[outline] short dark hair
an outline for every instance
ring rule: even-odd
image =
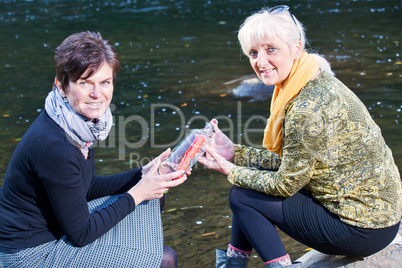
[[[113,83],[115,83],[116,77],[116,73],[120,67],[120,63],[115,49],[108,40],[104,40],[99,32],[91,32],[88,31],[84,32],[75,33],[66,38],[55,50],[56,77],[61,84],[63,91],[68,88],[69,81],[76,82],[88,69],[89,71],[87,78],[94,74],[104,62],[108,63],[113,69]]]

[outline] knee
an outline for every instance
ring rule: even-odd
[[[176,268],[178,263],[177,260],[177,255],[175,251],[171,248],[167,246],[164,246],[163,249],[163,255],[162,262],[160,267],[163,268]]]
[[[232,210],[232,211],[239,207],[242,204],[243,196],[244,195],[242,191],[246,189],[244,189],[236,186],[232,186],[229,193],[229,203]]]

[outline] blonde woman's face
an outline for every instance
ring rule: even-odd
[[[249,60],[252,67],[259,78],[265,85],[275,85],[281,88],[285,80],[289,75],[294,62],[296,60],[301,56],[302,50],[300,41],[296,42],[293,46],[290,46],[285,42],[276,36],[271,36],[266,38],[260,43],[258,43],[255,47],[251,47],[248,53]]]

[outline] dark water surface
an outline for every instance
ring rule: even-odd
[[[401,127],[400,118],[402,106],[401,41],[401,1],[317,1],[261,1],[253,0],[187,1],[181,0],[141,1],[75,1],[0,1],[0,182],[4,175],[11,155],[25,131],[43,109],[44,99],[50,90],[54,76],[53,56],[55,47],[71,33],[85,30],[100,31],[104,37],[112,39],[121,58],[122,69],[118,74],[113,102],[115,123],[110,139],[97,150],[96,174],[108,174],[122,171],[146,163],[167,147],[175,144],[188,129],[202,127],[206,119],[218,118],[223,129],[236,143],[260,145],[262,138],[262,131],[253,132],[249,129],[263,130],[268,115],[270,99],[251,102],[249,97],[236,98],[231,91],[239,82],[225,83],[253,73],[245,56],[241,55],[235,32],[244,18],[265,5],[287,4],[298,19],[306,25],[311,46],[329,59],[336,75],[362,99],[381,128],[387,143],[391,148],[398,167],[402,167]],[[164,215],[165,243],[178,251],[180,267],[214,267],[214,248],[226,248],[230,237],[231,215],[227,198],[230,185],[223,175],[207,171],[199,165],[185,184],[169,191]],[[306,247],[283,235],[286,248],[293,259],[305,253]],[[261,259],[254,258],[249,267],[262,267]]]

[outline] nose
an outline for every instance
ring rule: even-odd
[[[258,55],[257,62],[258,67],[261,67],[266,65],[269,61],[267,57],[262,55],[262,54],[259,53]]]
[[[102,92],[99,85],[98,84],[94,84],[91,92],[90,93],[90,97],[96,99],[100,98],[102,96]]]

